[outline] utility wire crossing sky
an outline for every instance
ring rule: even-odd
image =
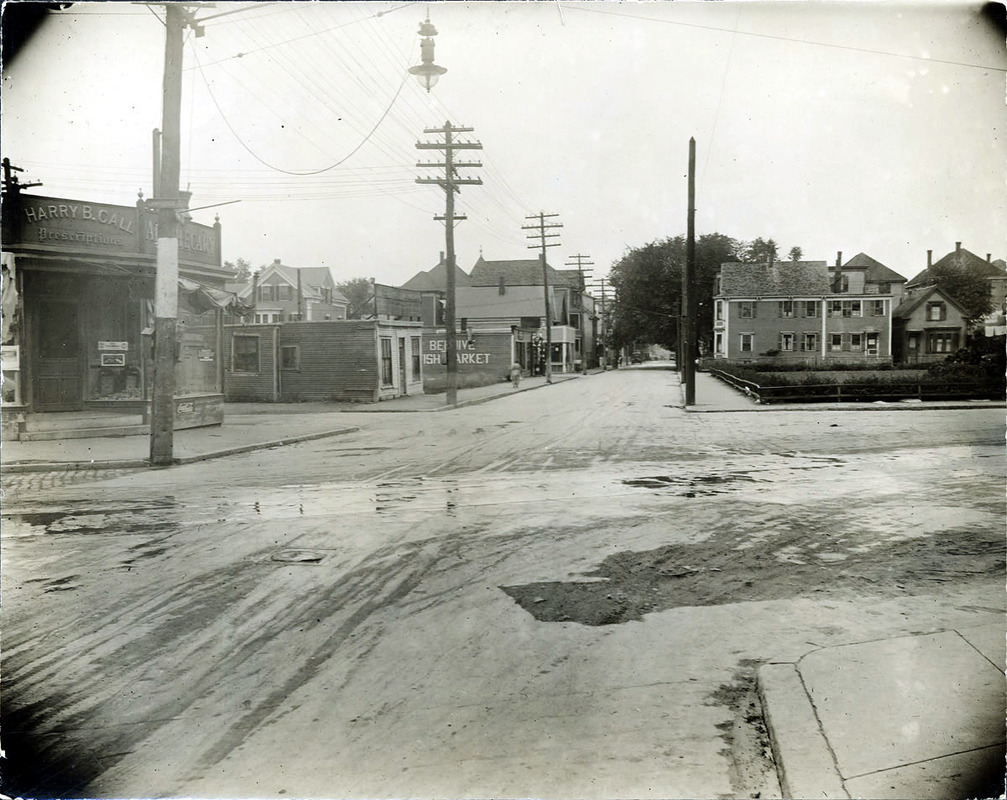
[[[1002,257],[1007,231],[1004,130],[1005,36],[979,3],[555,2],[424,3],[331,2],[231,3],[196,10],[206,35],[185,40],[181,177],[195,208],[230,203],[194,214],[201,223],[222,219],[225,260],[329,267],[337,281],[365,275],[394,286],[435,265],[444,246],[444,191],[415,181],[424,175],[415,145],[428,129],[450,124],[474,129],[467,137],[482,144],[479,186],[463,186],[456,199],[458,265],[469,271],[481,253],[487,260],[535,258],[521,227],[533,213],[555,214],[564,227],[549,262],[562,269],[572,254],[589,255],[598,279],[630,248],[686,232],[688,138],[697,140],[697,235],[718,232],[740,239],[774,238],[782,254],[799,245],[806,259],[848,258],[862,251],[909,277],[959,242],[974,252]],[[160,6],[84,2],[53,13],[4,68],[2,147],[42,194],[125,204],[151,194],[151,130],[160,125],[164,30]],[[428,93],[407,70],[421,63],[419,27],[428,14],[437,30],[435,62],[448,70]]]

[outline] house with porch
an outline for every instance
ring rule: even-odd
[[[896,363],[913,364],[941,361],[964,345],[966,332],[966,312],[950,294],[935,285],[914,289],[893,313],[893,358]]]
[[[1007,332],[1007,325],[1004,320],[1007,313],[1007,266],[1002,259],[992,260],[992,253],[987,253],[985,259],[962,247],[962,242],[956,242],[954,251],[950,252],[934,263],[932,250],[927,250],[927,267],[912,278],[906,285],[907,295],[918,295],[937,282],[937,276],[943,272],[965,272],[982,278],[988,282],[992,305],[992,311],[979,320],[971,320],[969,326],[973,331],[964,329],[959,339],[963,345],[966,334],[972,331],[990,336],[1002,335]]]
[[[713,354],[715,358],[751,362],[826,364],[859,363],[891,363],[891,330],[893,295],[867,290],[867,283],[854,283],[854,274],[870,272],[870,268],[851,270],[848,283],[842,281],[842,260],[840,252],[831,275],[825,261],[774,261],[758,264],[726,263],[722,265],[714,292],[714,328]]]
[[[465,319],[480,327],[510,325],[546,340],[545,324],[549,324],[552,343],[551,367],[554,372],[572,372],[582,368],[585,355],[594,351],[594,329],[592,325],[593,303],[585,292],[582,276],[575,270],[559,271],[537,259],[487,261],[481,254],[470,272],[470,288],[481,290],[465,298],[473,304],[464,314],[460,308],[457,313],[459,319]],[[550,320],[546,320],[544,283],[548,280]],[[527,371],[538,368],[532,355],[526,363],[518,357],[518,361]],[[520,299],[522,313],[516,314],[517,306],[513,301]]]

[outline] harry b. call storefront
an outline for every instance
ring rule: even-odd
[[[142,200],[134,206],[121,206],[8,192],[3,203],[3,252],[2,407],[4,437],[18,438],[32,418],[57,412],[115,412],[140,415],[147,421],[152,384],[152,345],[157,232],[156,213],[145,209]],[[228,272],[220,267],[220,223],[208,226],[185,221],[179,232],[179,286],[175,395],[175,428],[184,428],[223,422],[223,373],[220,359],[223,311],[235,298],[222,289]]]

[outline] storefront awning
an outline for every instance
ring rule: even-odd
[[[219,288],[207,286],[186,278],[178,278],[179,293],[185,293],[187,301],[194,310],[200,313],[214,309],[229,310],[238,315],[249,314],[254,306],[247,305],[238,298],[237,294]]]

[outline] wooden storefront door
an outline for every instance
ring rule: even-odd
[[[76,300],[40,299],[37,303],[34,323],[36,348],[35,373],[33,383],[33,403],[35,411],[75,411],[83,408],[83,388],[82,358],[79,323],[79,306]]]
[[[408,394],[406,351],[406,342],[405,338],[398,338],[400,394],[404,396]]]

